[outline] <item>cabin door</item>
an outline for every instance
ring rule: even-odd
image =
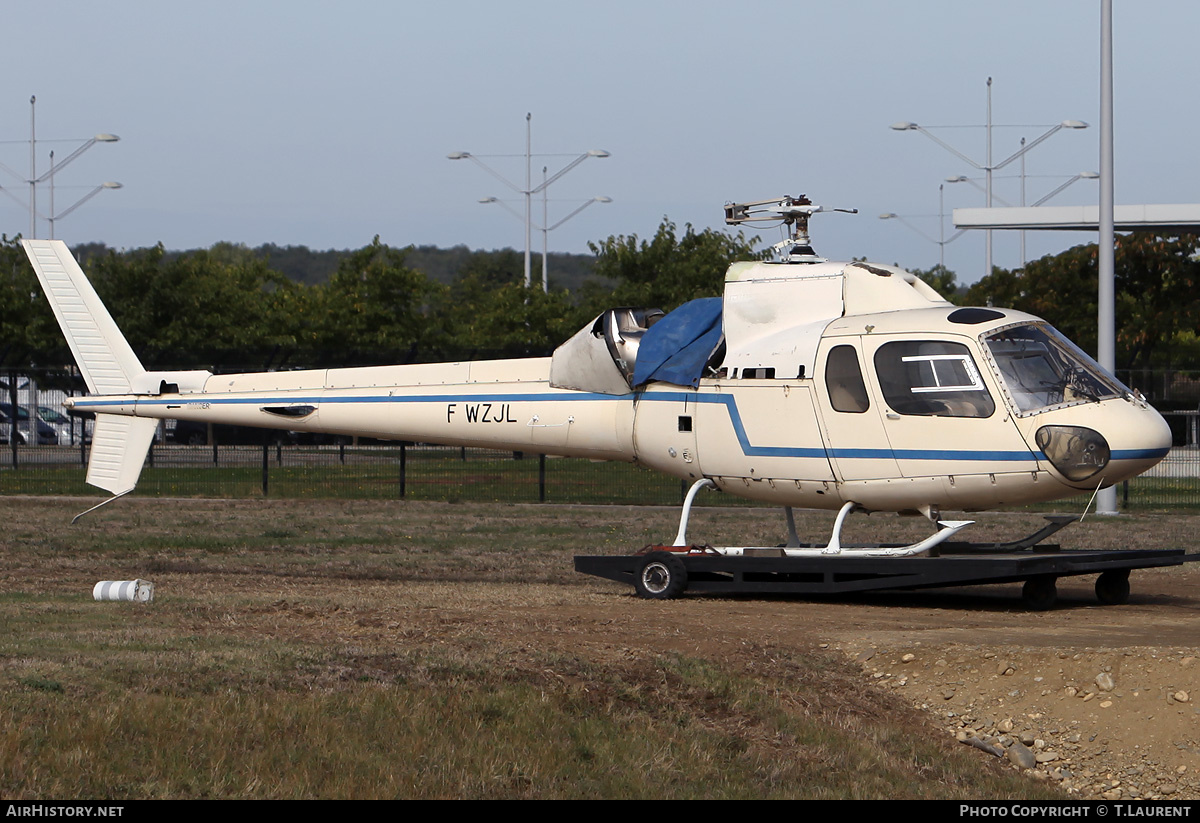
[[[825,432],[825,439],[831,462],[841,481],[855,481],[900,477],[900,471],[884,426],[880,399],[863,378],[869,373],[862,358],[861,337],[845,337],[824,341],[817,360],[815,391]]]
[[[876,376],[884,427],[902,476],[907,477],[981,475],[1036,471],[1038,461],[1011,420],[989,376],[985,376],[966,341],[907,335],[863,338],[868,370]]]

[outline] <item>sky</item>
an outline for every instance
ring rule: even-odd
[[[1031,203],[1077,173],[1098,170],[1100,0],[1011,0],[1007,2],[826,0],[540,2],[415,2],[216,0],[194,3],[7,0],[0,67],[0,164],[0,233],[28,235],[31,110],[35,111],[37,174],[97,133],[117,134],[120,142],[94,145],[55,175],[55,212],[60,214],[102,182],[119,181],[56,222],[55,235],[69,243],[97,241],[122,249],[163,243],[169,249],[206,247],[218,241],[351,249],[370,243],[524,248],[522,219],[481,198],[497,197],[522,212],[528,113],[534,184],[591,149],[611,154],[587,159],[549,186],[551,225],[591,198],[605,196],[547,235],[551,251],[587,253],[589,243],[615,234],[650,238],[662,220],[723,230],[723,204],[806,193],[817,203],[860,213],[819,215],[812,222],[813,245],[822,256],[928,268],[938,263],[939,185],[944,185],[946,238],[953,207],[982,207],[984,196],[969,184],[942,184],[946,177],[983,175],[923,135],[888,126],[914,120],[982,166],[986,159],[987,77],[991,77],[995,162],[1065,119],[1086,121],[1092,128],[1060,131],[1026,155],[1026,199]],[[1194,94],[1200,67],[1196,38],[1200,7],[1194,0],[1114,3],[1115,187],[1117,203],[1200,203],[1200,165],[1190,159],[1200,113]],[[944,246],[946,265],[969,283],[984,273],[984,236],[970,232]],[[1089,234],[1037,232],[1026,235],[1030,259],[1090,241]],[[996,173],[995,194],[1014,205],[1020,198],[1019,161]],[[1049,204],[1096,203],[1097,181],[1077,180]],[[995,265],[1020,265],[1018,234],[1004,231],[995,238]],[[515,185],[516,192],[470,160],[449,160],[450,152],[470,152]],[[49,188],[37,190],[39,211],[48,211]],[[776,228],[760,233],[765,245],[781,239]],[[883,212],[904,215],[908,222],[878,219]]]

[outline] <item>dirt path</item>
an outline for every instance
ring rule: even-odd
[[[1025,611],[1017,586],[952,590],[835,601],[761,600],[692,597],[662,605],[598,594],[603,606],[538,610],[536,619],[592,621],[591,642],[664,645],[711,658],[732,658],[742,654],[747,643],[798,651],[816,646],[839,651],[862,669],[862,688],[890,689],[931,715],[937,725],[962,739],[978,736],[1002,748],[1011,761],[1021,752],[1037,764],[1031,775],[1059,782],[1066,791],[1085,797],[1115,799],[1160,797],[1200,799],[1200,570],[1190,567],[1134,572],[1129,604],[1105,607],[1097,606],[1089,578],[1061,581],[1059,607],[1049,612]],[[1010,755],[1010,740],[1021,743]]]

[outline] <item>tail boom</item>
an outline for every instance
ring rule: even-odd
[[[87,482],[119,496],[134,489],[159,419],[169,419],[535,452],[607,460],[633,460],[633,397],[556,388],[549,381],[550,358],[541,358],[213,376],[208,371],[146,372],[75,259],[62,241],[26,240],[23,245],[93,396],[72,399],[73,410],[97,415]]]

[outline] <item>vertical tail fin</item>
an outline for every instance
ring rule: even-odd
[[[84,273],[63,242],[51,240],[22,240],[23,245],[91,393],[103,395],[132,394],[138,385],[146,382],[146,372]],[[135,487],[158,421],[154,419],[97,414],[86,481],[119,497]]]
[[[146,372],[80,267],[62,240],[22,240],[24,247],[90,391],[94,394],[127,394]]]
[[[86,482],[118,496],[132,491],[135,487],[159,421],[151,418],[127,417],[97,413],[92,439]]]

